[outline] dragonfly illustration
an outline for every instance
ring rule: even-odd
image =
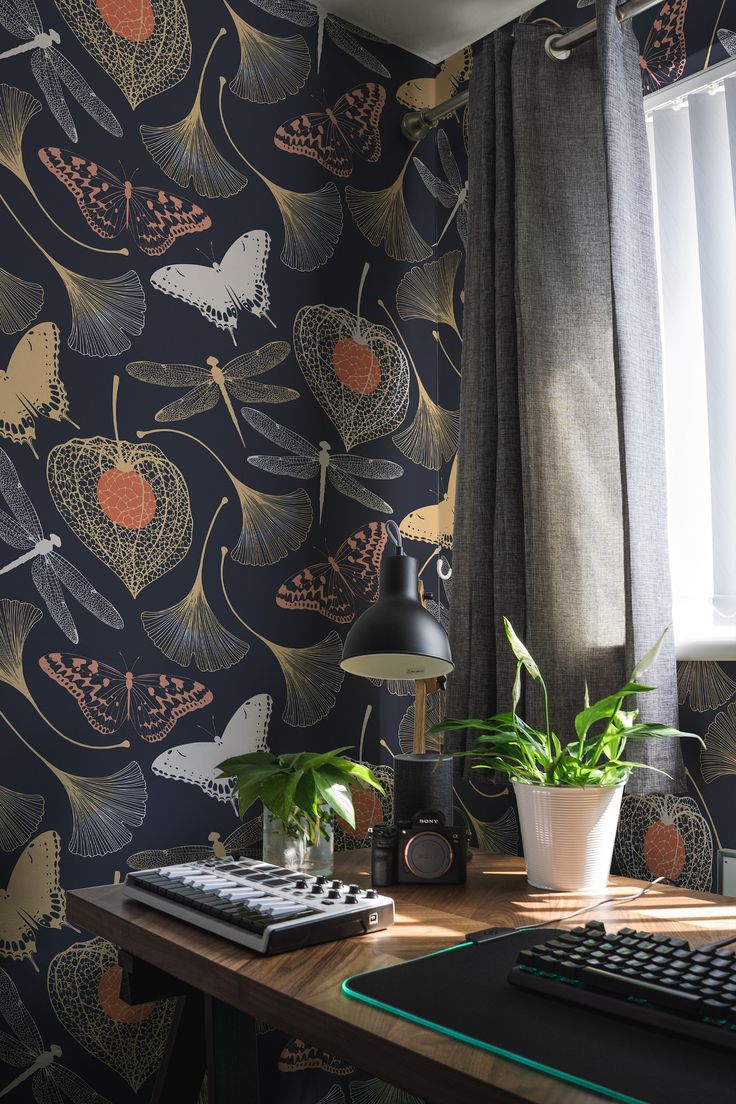
[[[319,519],[321,523],[327,480],[339,492],[371,509],[390,514],[394,512],[389,504],[360,483],[359,479],[381,480],[396,479],[403,475],[403,469],[398,463],[352,454],[332,454],[330,443],[320,440],[318,449],[297,433],[279,424],[262,412],[245,407],[240,411],[246,422],[260,434],[294,455],[288,457],[261,455],[248,456],[248,462],[254,466],[271,473],[299,479],[307,479],[319,476]]]
[[[79,72],[57,48],[61,40],[59,33],[51,28],[44,30],[35,0],[0,0],[0,25],[23,43],[0,54],[0,60],[31,51],[31,70],[52,113],[71,141],[76,142],[79,137],[66,98],[67,93],[102,127],[119,138],[122,134],[121,125],[113,113],[97,95]]]
[[[167,364],[149,361],[136,361],[127,365],[126,370],[133,377],[147,383],[187,389],[186,394],[160,409],[155,416],[156,422],[179,421],[210,410],[222,399],[244,447],[245,443],[231,398],[250,403],[282,403],[298,398],[300,393],[294,389],[260,382],[254,379],[283,362],[290,352],[290,345],[283,341],[276,341],[235,358],[222,367],[214,355],[207,358],[207,368],[186,364]]]
[[[457,229],[464,246],[467,246],[467,238],[468,218],[467,211],[468,181],[463,182],[458,166],[445,131],[440,129],[437,135],[437,148],[440,161],[446,180],[441,180],[419,159],[415,157],[413,161],[423,182],[435,200],[451,210],[443,229],[434,245],[438,246],[453,220],[457,217]]]
[[[0,508],[0,538],[11,547],[24,553],[15,560],[0,569],[0,574],[6,573],[30,561],[32,579],[52,618],[72,642],[77,643],[79,639],[77,629],[66,602],[62,587],[66,588],[83,607],[104,623],[114,628],[123,629],[124,622],[116,608],[92,586],[85,576],[57,551],[61,544],[61,539],[55,532],[45,536],[36,511],[21,483],[14,465],[4,450],[0,449],[0,493],[10,511],[10,515]]]
[[[390,72],[375,56],[358,41],[356,36],[378,43],[385,43],[384,39],[368,31],[327,12],[320,4],[314,4],[306,0],[250,0],[258,7],[269,14],[295,23],[304,27],[317,25],[317,70],[319,74],[325,32],[337,47],[364,66],[386,78],[390,78]]]
[[[54,1043],[46,1050],[35,1021],[21,1000],[17,989],[7,973],[0,968],[0,1014],[11,1032],[0,1031],[0,1058],[7,1064],[16,1068],[27,1067],[17,1078],[0,1090],[0,1097],[6,1096],[31,1077],[31,1089],[34,1100],[46,1104],[61,1104],[64,1096],[73,1104],[109,1104],[106,1098],[97,1093],[80,1077],[58,1061],[62,1054],[62,1048]]]

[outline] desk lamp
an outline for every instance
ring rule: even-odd
[[[395,522],[389,521],[386,527],[395,546],[395,553],[385,553],[381,563],[379,596],[375,603],[358,618],[346,637],[341,665],[346,672],[371,679],[406,680],[416,682],[415,714],[412,753],[395,756],[394,808],[396,821],[413,821],[416,814],[423,810],[440,810],[448,825],[453,823],[453,778],[452,761],[426,750],[426,694],[438,690],[438,680],[454,670],[448,637],[441,625],[425,608],[423,586],[418,576],[418,560],[405,554],[399,529]]]

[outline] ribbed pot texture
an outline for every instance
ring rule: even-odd
[[[609,876],[623,792],[625,783],[610,787],[548,787],[514,783],[528,879],[532,886],[547,890],[595,892],[605,889]]]

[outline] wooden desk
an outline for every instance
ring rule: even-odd
[[[195,1045],[204,1032],[195,1011],[198,993],[204,994],[209,1063],[219,1071],[210,1073],[210,1104],[249,1104],[258,1100],[251,1062],[255,1044],[254,1018],[265,1021],[425,1099],[430,1104],[505,1104],[514,1100],[548,1104],[601,1104],[595,1095],[345,997],[339,988],[346,977],[426,954],[461,941],[467,931],[490,925],[511,926],[555,917],[596,900],[585,896],[549,894],[529,889],[520,859],[475,853],[466,887],[392,887],[397,912],[395,925],[386,931],[265,958],[127,899],[122,886],[102,886],[68,893],[68,919],[115,943],[131,956],[131,993],[139,1001],[188,991],[189,1019],[182,1013],[180,1039],[171,1041],[173,1066],[179,1067],[180,1080],[165,1082],[163,1072],[153,1099],[188,1104],[199,1068]],[[710,941],[736,931],[736,899],[657,886],[635,904],[603,907],[585,918],[684,936],[693,943]],[[336,855],[336,877],[368,884],[369,852],[361,851]],[[609,894],[625,896],[637,882],[614,877]]]

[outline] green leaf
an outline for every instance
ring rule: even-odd
[[[343,774],[362,788],[372,787],[381,793],[385,793],[384,788],[368,766],[360,763],[355,763],[349,760],[338,760],[329,765]]]
[[[521,679],[522,663],[517,661],[515,677],[512,692],[512,712],[515,713],[521,697]]]
[[[320,802],[314,774],[310,771],[305,771],[299,779],[294,793],[293,804],[297,807],[311,820],[316,820],[319,816]]]
[[[294,818],[293,811],[295,790],[301,777],[301,773],[292,773],[285,775],[280,775],[268,780],[261,785],[260,792],[261,799],[265,807],[286,826],[292,825]]]
[[[655,644],[642,658],[635,666],[630,677],[630,682],[636,682],[655,662],[661,650],[666,635],[669,630],[669,625],[663,632]]]
[[[529,674],[535,680],[541,677],[540,671],[535,661],[526,647],[517,635],[508,618],[504,617],[503,619],[506,635],[514,654],[519,662],[522,663]]]
[[[326,765],[321,770],[313,772],[316,786],[323,800],[341,817],[353,828],[355,828],[355,814],[351,792],[341,773]]]
[[[696,733],[682,731],[667,725],[661,724],[642,722],[633,726],[625,731],[626,737],[641,738],[692,738],[698,740],[704,748],[705,743],[701,736]]]
[[[601,699],[575,716],[575,729],[579,739],[583,739],[592,725],[601,720],[609,720],[616,711],[622,698],[630,694],[650,691],[654,688],[633,682],[629,682],[614,694]]]

